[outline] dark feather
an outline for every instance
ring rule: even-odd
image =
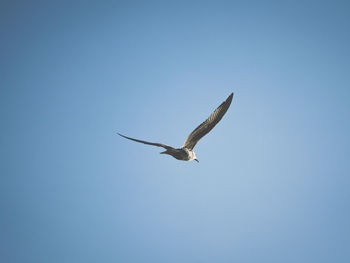
[[[172,147],[164,144],[158,143],[154,143],[141,140],[136,139],[122,135],[122,134],[119,133],[117,134],[127,139],[135,141],[141,143],[155,146],[162,147],[168,150],[169,149],[175,149]]]

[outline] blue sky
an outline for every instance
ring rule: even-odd
[[[1,161],[1,181],[0,256],[2,262],[239,262],[350,262],[350,181],[349,177],[350,137],[350,33],[350,7],[347,1],[39,1],[1,1],[0,10]],[[195,148],[200,163],[179,161],[158,153],[163,149],[135,143],[119,137],[116,132],[146,140],[160,142],[179,147],[191,131],[206,118],[232,92],[236,93],[230,108],[219,124]]]

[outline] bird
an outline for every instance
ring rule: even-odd
[[[168,145],[160,143],[155,143],[137,139],[126,136],[118,133],[121,137],[137,142],[145,144],[160,147],[164,147],[165,151],[159,153],[162,154],[167,154],[179,160],[188,161],[196,160],[195,161],[199,162],[194,151],[193,150],[196,145],[200,139],[211,131],[222,118],[225,114],[230,106],[233,98],[234,93],[232,92],[225,101],[220,104],[220,106],[215,109],[209,117],[191,132],[185,141],[181,148],[174,148]]]

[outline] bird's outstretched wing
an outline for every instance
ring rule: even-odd
[[[202,123],[194,130],[192,132],[187,138],[182,147],[185,148],[192,150],[200,139],[212,130],[215,126],[222,118],[227,111],[230,106],[233,97],[233,93],[231,93],[229,97]]]
[[[125,136],[119,133],[117,134],[127,139],[132,140],[137,142],[146,144],[155,146],[162,147],[168,150],[169,149],[175,149],[172,147],[164,144],[158,143],[154,143],[145,141],[132,138]]]

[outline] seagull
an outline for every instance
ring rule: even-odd
[[[141,140],[128,137],[119,133],[117,134],[127,139],[137,142],[158,147],[162,147],[167,150],[159,153],[162,154],[166,154],[170,155],[179,160],[190,161],[194,160],[199,162],[194,151],[193,150],[195,146],[201,138],[211,131],[215,126],[222,118],[225,114],[230,106],[234,94],[232,92],[227,99],[203,122],[195,129],[191,133],[186,140],[181,148],[174,148],[170,146],[160,143],[155,143]]]

